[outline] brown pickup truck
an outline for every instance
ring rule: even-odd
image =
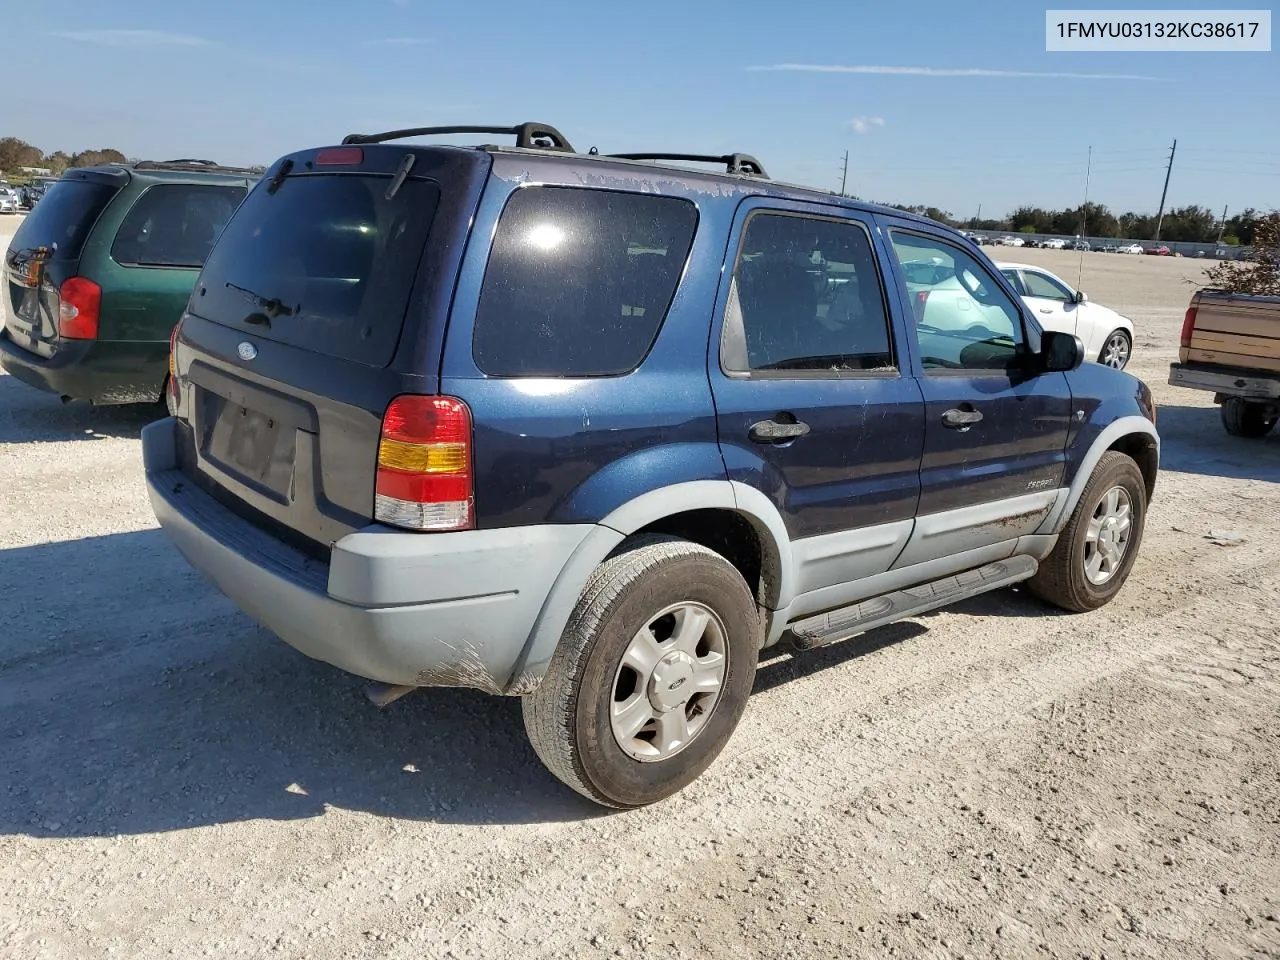
[[[1270,433],[1280,418],[1280,297],[1236,295],[1206,288],[1195,292],[1183,322],[1178,362],[1171,364],[1169,383],[1176,386],[1211,391],[1221,406],[1222,420],[1228,434],[1258,439]]]

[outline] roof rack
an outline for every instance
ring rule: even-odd
[[[137,170],[156,170],[175,169],[204,170],[222,172],[250,174],[254,172],[251,168],[234,166],[226,166],[210,160],[189,158],[158,161],[144,160],[128,165]]]
[[[758,160],[747,154],[737,153],[719,156],[710,155],[673,153],[622,153],[607,155],[613,158],[621,159],[650,161],[663,160],[713,163],[724,164],[727,173],[769,179],[763,167]]]
[[[421,136],[456,134],[500,134],[516,136],[516,147],[548,149],[570,153],[575,152],[567,138],[554,127],[543,123],[528,122],[508,127],[500,126],[468,125],[410,128],[374,134],[348,134],[342,141],[343,145],[358,144],[370,144]]]

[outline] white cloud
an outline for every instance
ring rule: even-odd
[[[943,68],[908,66],[857,65],[833,65],[785,63],[779,64],[746,67],[748,71],[765,72],[799,72],[872,75],[941,77],[1046,78],[1060,79],[1161,81],[1165,78],[1144,75],[1022,71],[978,68]]]
[[[112,47],[157,47],[166,46],[191,47],[212,46],[214,41],[194,35],[147,29],[97,29],[78,31],[55,32],[50,35],[58,38]]]
[[[859,116],[853,118],[850,122],[850,126],[856,134],[865,134],[874,128],[885,126],[885,121],[882,117],[874,116]]]
[[[415,37],[389,37],[362,41],[361,46],[366,47],[389,46],[422,46],[432,43],[431,38]]]

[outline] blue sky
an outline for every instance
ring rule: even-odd
[[[10,6],[0,55],[0,135],[17,135],[48,150],[114,146],[135,157],[202,156],[227,162],[266,163],[290,149],[337,141],[346,133],[415,124],[549,122],[563,130],[580,149],[752,152],[776,178],[837,189],[842,153],[850,150],[849,192],[869,199],[934,204],[961,216],[1002,214],[1021,202],[1060,207],[1083,199],[1087,148],[1095,148],[1090,197],[1119,211],[1156,209],[1169,143],[1178,140],[1169,204],[1280,206],[1280,53],[1046,53],[1043,5],[1024,2],[858,3],[842,0],[764,4],[654,0],[630,7],[597,2],[444,4],[430,0],[259,0],[187,5],[157,0],[31,0]]]

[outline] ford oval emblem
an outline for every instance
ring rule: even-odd
[[[241,360],[248,361],[254,360],[258,353],[257,349],[251,342],[241,342],[237,348],[237,353]]]

